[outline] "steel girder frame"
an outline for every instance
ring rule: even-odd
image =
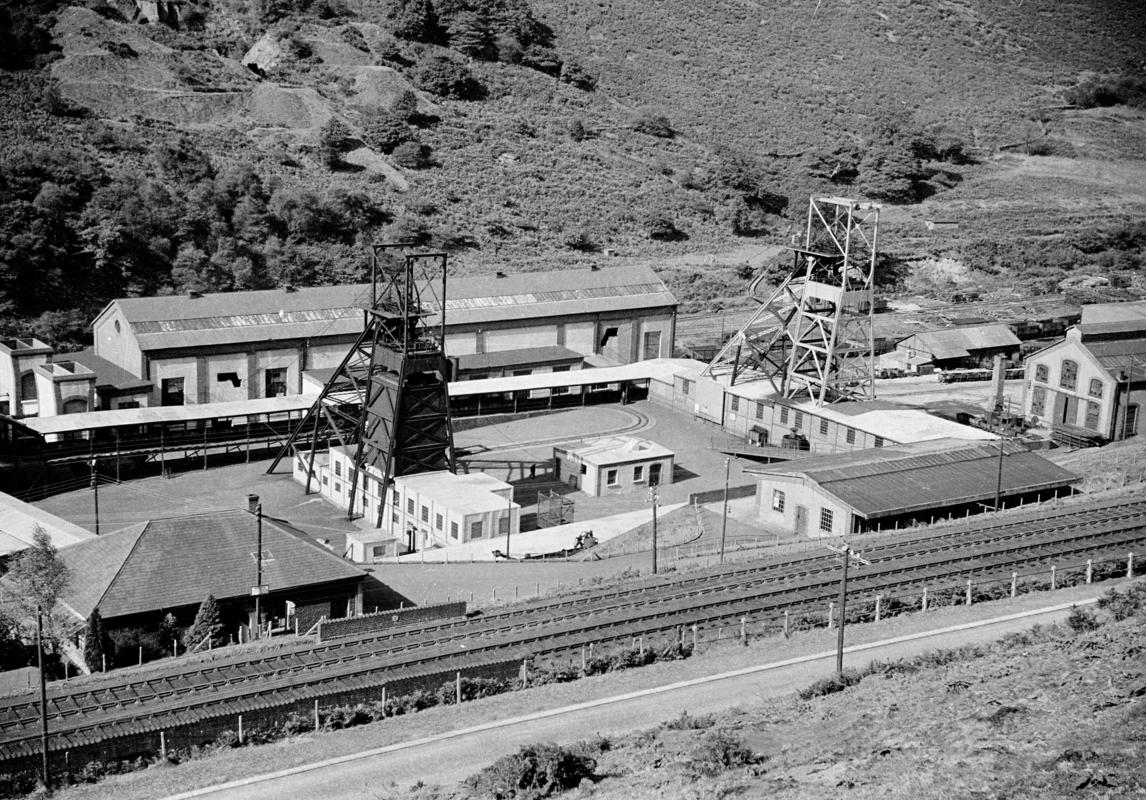
[[[791,349],[782,389],[783,396],[791,398],[806,396],[817,404],[874,399],[874,344],[872,320],[874,313],[874,287],[879,205],[843,198],[811,198],[809,208],[804,256],[806,265],[802,289],[790,331]]]

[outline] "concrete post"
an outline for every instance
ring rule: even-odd
[[[926,612],[928,608],[928,591],[925,587],[923,590],[921,604],[921,611]]]
[[[875,601],[875,606],[874,619],[877,623],[881,619],[881,615],[882,595],[877,595]]]
[[[1056,570],[1056,566],[1052,565],[1050,568],[1051,574],[1051,590],[1057,590]]]
[[[314,730],[317,731],[321,728],[320,719],[319,700],[315,698],[314,705],[313,715],[314,719]]]
[[[160,730],[159,734],[160,760],[166,760],[167,752],[165,732]]]
[[[237,717],[237,725],[238,741],[241,746],[244,740],[244,735],[242,715],[240,713]]]
[[[965,603],[968,606],[972,605],[972,580],[968,579],[966,584],[966,588]]]
[[[643,635],[639,635],[638,640],[639,653],[643,657],[645,649],[644,648],[644,639]]]
[[[1085,584],[1091,584],[1093,577],[1093,566],[1092,559],[1087,559],[1086,566]]]
[[[587,668],[587,651],[585,646],[583,645],[581,649],[581,672],[584,674]]]
[[[460,705],[462,701],[462,690],[461,675],[460,671],[457,671],[455,680],[456,688],[456,703]]]
[[[698,627],[695,623],[692,626],[692,646],[694,651],[696,650],[698,642]]]
[[[746,626],[747,618],[742,616],[740,622],[740,642],[742,646],[747,646]]]
[[[789,625],[790,619],[790,613],[787,609],[784,612],[784,619],[783,634],[785,638],[789,637],[789,633],[790,629]]]
[[[834,628],[835,602],[829,602],[827,617],[827,627],[830,629]]]
[[[1012,572],[1011,580],[1010,597],[1015,598],[1017,594],[1017,572]]]
[[[1133,575],[1133,564],[1134,556],[1132,552],[1129,552],[1127,558],[1127,565],[1126,576],[1129,580]]]

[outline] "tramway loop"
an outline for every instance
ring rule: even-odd
[[[48,706],[54,749],[68,749],[232,715],[250,709],[292,706],[302,699],[368,697],[384,685],[396,686],[424,676],[452,677],[454,673],[528,659],[565,658],[587,646],[673,638],[682,627],[722,625],[745,618],[765,627],[788,612],[822,614],[838,592],[839,556],[827,554],[709,570],[690,576],[661,576],[567,598],[541,600],[472,617],[315,644],[298,644],[271,651],[233,652],[206,663],[180,663],[119,671],[51,687]],[[1063,507],[1040,520],[961,527],[931,537],[908,531],[863,550],[871,565],[854,572],[849,594],[852,600],[962,587],[968,579],[981,583],[1008,579],[1015,573],[1044,573],[1050,565],[1078,568],[1089,559],[1096,562],[1119,560],[1146,544],[1146,501],[1106,502]],[[0,762],[31,757],[38,747],[39,706],[35,697],[24,695],[0,700]]]

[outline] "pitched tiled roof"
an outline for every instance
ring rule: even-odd
[[[867,519],[871,519],[919,510],[993,499],[996,490],[998,444],[952,445],[951,441],[911,447],[879,448],[838,455],[807,458],[785,465],[749,470],[761,474],[804,476]],[[1002,491],[1006,495],[1067,486],[1078,481],[1078,476],[1017,445],[1005,444]]]
[[[931,353],[938,360],[967,357],[974,350],[989,349],[1020,346],[1020,341],[1005,324],[989,324],[919,332],[903,341],[912,341],[916,349]]]
[[[72,580],[61,601],[83,619],[98,605],[104,619],[200,603],[208,593],[220,599],[248,596],[256,581],[257,517],[241,509],[149,521],[58,550],[60,557],[71,570]],[[365,573],[327,550],[286,523],[263,516],[263,583],[273,591],[365,577]]]
[[[364,283],[351,285],[206,294],[193,298],[185,295],[115,300],[144,350],[193,347],[241,342],[355,335],[362,331],[364,307],[369,304],[370,286]],[[579,313],[640,309],[675,305],[675,298],[650,267],[640,266],[590,270],[567,270],[511,273],[503,276],[473,276],[450,278],[447,284],[447,323],[453,325],[500,320],[516,320]],[[426,292],[422,299],[432,313],[439,309]]]

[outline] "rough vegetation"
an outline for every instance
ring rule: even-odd
[[[577,264],[610,250],[657,259],[736,247],[745,242],[788,243],[812,193],[853,194],[996,223],[956,242],[920,241],[915,214],[892,216],[885,240],[914,258],[955,257],[978,279],[1004,282],[1029,269],[1031,287],[1042,291],[1082,272],[1123,280],[1141,265],[1142,243],[1117,237],[1144,200],[1130,171],[1125,196],[1093,214],[1080,214],[1069,161],[1144,156],[1143,137],[1124,133],[1141,127],[1142,78],[1127,65],[1146,41],[1142,18],[1126,0],[1101,7],[892,3],[857,16],[793,5],[748,12],[734,4],[707,8],[701,20],[690,2],[667,0],[652,17],[638,0],[609,3],[502,0],[228,0],[183,3],[182,18],[141,24],[129,0],[70,6],[60,0],[37,0],[0,7],[0,121],[8,145],[0,162],[0,333],[34,334],[64,347],[83,345],[86,324],[111,296],[310,284],[361,279],[366,241],[405,236],[454,251],[458,270]],[[1028,162],[996,163],[998,149],[1017,143],[1067,175],[1062,205],[1013,179]],[[717,285],[697,286],[704,259],[666,272],[672,286],[698,307],[741,294],[752,273],[711,276]],[[997,197],[1022,185],[1024,195],[998,215]],[[1114,233],[1111,242],[1080,241],[1083,229]],[[1117,117],[1086,117],[1090,106]]]

